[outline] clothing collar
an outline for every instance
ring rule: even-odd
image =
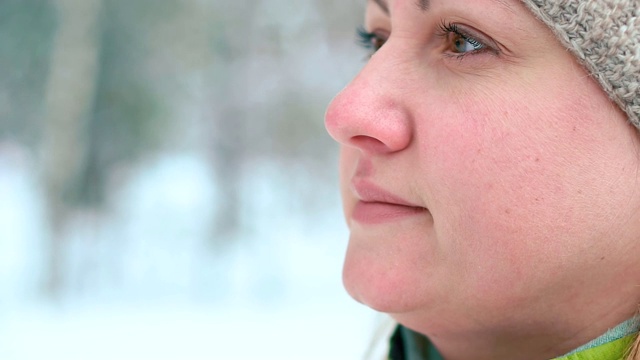
[[[609,330],[597,338],[563,356],[553,359],[554,360],[619,360],[623,358],[629,347],[636,338],[640,325],[640,317],[634,317]],[[390,340],[390,346],[389,360],[443,360],[442,357],[426,337],[400,325],[399,324]]]

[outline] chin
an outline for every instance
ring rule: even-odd
[[[428,305],[419,300],[426,298],[420,295],[415,283],[403,270],[384,263],[374,262],[352,256],[348,253],[344,264],[342,278],[345,289],[353,299],[377,311],[385,313],[405,313],[415,311]]]

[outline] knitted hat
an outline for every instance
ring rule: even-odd
[[[640,129],[640,0],[522,0],[534,14],[553,30],[563,44],[575,54],[579,60],[600,84],[614,102],[618,104],[628,115],[631,123]]]

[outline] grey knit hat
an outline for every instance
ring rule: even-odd
[[[628,114],[630,122],[640,130],[640,0],[522,0],[531,11],[554,31],[562,43],[575,54],[580,61],[615,102]]]

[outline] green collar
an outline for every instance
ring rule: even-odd
[[[634,319],[633,326],[626,326],[626,322],[609,331],[597,339],[581,347],[566,355],[552,359],[553,360],[620,360],[624,359],[628,349],[635,339],[637,335],[637,319]],[[389,357],[390,360],[442,360],[442,357],[426,337],[400,325],[397,328],[391,340],[392,351]],[[625,333],[620,334],[620,329],[624,329]]]
[[[629,347],[635,339],[636,334],[631,334],[616,340],[594,347],[589,348],[560,357],[553,359],[554,360],[600,360],[604,359],[611,360],[623,360]]]

